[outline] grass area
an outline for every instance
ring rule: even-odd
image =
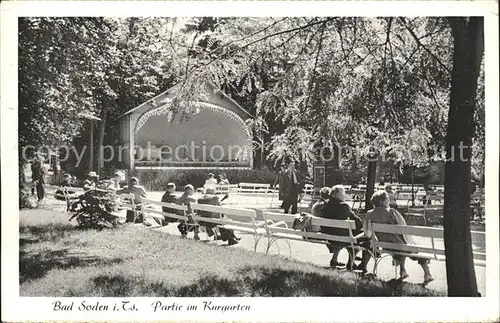
[[[68,222],[68,213],[46,210],[22,210],[20,214],[20,296],[95,296],[102,297],[125,296],[166,296],[189,297],[214,296],[445,296],[417,285],[406,283],[384,282],[374,278],[363,278],[353,273],[330,270],[276,256],[269,256],[240,249],[236,247],[226,247],[175,237],[132,225],[125,225],[115,230],[81,231]]]

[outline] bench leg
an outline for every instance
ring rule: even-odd
[[[268,237],[268,242],[266,250],[266,255],[270,254],[269,253],[269,251],[271,247],[276,241],[277,240],[273,237]],[[280,252],[279,245],[276,243],[278,250],[278,255]]]
[[[292,258],[292,253],[290,241],[287,239],[285,240],[289,248],[289,257]]]
[[[377,273],[378,266],[382,259],[384,259],[386,257],[390,256],[390,254],[386,254],[384,255],[380,255],[382,256],[378,258],[374,257],[375,262],[374,267],[373,274],[376,275]]]
[[[258,251],[257,250],[258,245],[262,237],[263,236],[256,235],[252,236],[254,237],[254,252]]]

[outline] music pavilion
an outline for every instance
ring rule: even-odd
[[[175,86],[144,103],[128,111],[119,117],[121,146],[126,148],[127,153],[122,156],[123,166],[129,170],[163,170],[169,172],[184,169],[252,169],[254,154],[251,132],[246,125],[246,121],[254,117],[234,100],[211,84],[206,83],[206,92],[202,99],[187,102],[181,106],[179,113],[173,114],[171,108],[172,100],[179,87]],[[317,161],[313,167],[313,175],[315,186],[319,187],[327,185],[331,186],[340,180],[338,173],[340,159],[336,156],[329,161]],[[181,111],[187,109],[191,112],[185,114]]]
[[[252,169],[253,162],[252,136],[246,125],[245,121],[254,117],[250,113],[227,95],[210,84],[206,84],[206,92],[202,99],[198,99],[181,104],[177,114],[172,113],[172,100],[176,93],[178,86],[173,87],[150,100],[128,111],[119,117],[121,146],[126,148],[126,153],[122,157],[123,164],[128,170],[151,169],[220,168]]]

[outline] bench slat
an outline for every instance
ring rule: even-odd
[[[275,233],[275,232],[288,234],[292,236],[298,236],[302,237],[313,238],[325,241],[330,240],[338,242],[350,243],[351,241],[350,237],[344,236],[339,236],[329,235],[321,233],[312,232],[298,231],[291,229],[284,228],[280,227],[276,227],[268,226],[267,228],[271,233]]]
[[[375,232],[387,233],[398,234],[403,234],[419,236],[427,237],[442,238],[444,237],[442,229],[429,227],[415,226],[401,225],[389,224],[371,223],[372,227]]]
[[[187,206],[185,205],[181,205],[173,203],[170,203],[160,202],[148,199],[143,199],[143,203],[146,203],[159,206],[166,207],[177,210],[183,211],[187,211]]]
[[[224,207],[220,206],[205,204],[192,204],[191,206],[193,210],[197,210],[209,212],[220,213],[227,215],[232,215],[239,216],[252,219],[255,219],[255,212],[254,210],[244,209],[237,209]]]

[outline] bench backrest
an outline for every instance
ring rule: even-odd
[[[352,244],[354,243],[354,239],[352,237],[352,230],[355,226],[354,220],[335,220],[313,217],[311,223],[313,227],[318,226],[343,229],[347,229],[350,235],[344,236],[331,235],[318,232],[310,232],[294,230],[292,224],[295,218],[293,215],[273,212],[261,212],[265,222],[265,227],[269,234],[284,233],[291,236],[295,236],[299,239],[304,239],[308,240],[309,238],[318,239],[314,242],[326,243],[329,241],[334,241]],[[285,225],[280,225],[280,223],[287,224]]]
[[[265,194],[269,192],[270,192],[270,184],[258,183],[239,183],[238,186],[238,193],[254,193]]]
[[[414,226],[387,224],[371,223],[370,221],[369,226],[373,233],[382,233],[399,234],[424,237],[430,239],[431,246],[423,245],[416,243],[411,245],[407,243],[407,245],[395,243],[376,241],[373,242],[376,246],[387,249],[396,250],[407,252],[416,253],[420,252],[429,253],[436,255],[445,255],[444,244],[436,245],[435,239],[444,239],[444,230],[441,228]],[[483,232],[471,231],[471,235],[473,242],[483,244],[485,243],[485,233]],[[485,260],[486,254],[479,252],[474,252],[474,258],[480,260]]]
[[[237,191],[238,185],[239,184],[231,184],[223,185],[219,184],[214,186],[216,191],[216,194],[227,193],[232,193]]]
[[[179,211],[177,215],[177,213],[165,212],[162,211],[164,210],[148,209],[143,209],[148,213],[152,213],[160,216],[164,216],[182,221],[187,221],[187,206],[185,205],[181,205],[173,203],[160,202],[148,199],[143,199],[143,203],[147,203],[147,204],[159,206]]]
[[[191,206],[194,213],[192,217],[194,221],[200,221],[212,223],[220,225],[234,225],[247,228],[256,229],[257,225],[255,221],[256,219],[256,214],[255,210],[230,208],[226,207],[206,204],[192,204]],[[199,215],[199,211],[205,212],[209,212],[213,214],[218,214],[218,217],[203,217]]]
[[[53,190],[54,192],[60,190],[63,192],[71,191],[76,193],[81,194],[85,192],[81,187],[62,186],[48,185],[44,185],[44,188],[47,190],[51,191]],[[47,192],[49,196],[50,195],[56,195],[55,193]]]
[[[443,200],[444,200],[444,194],[442,194],[437,192],[433,192],[426,195],[426,200],[432,201]]]

